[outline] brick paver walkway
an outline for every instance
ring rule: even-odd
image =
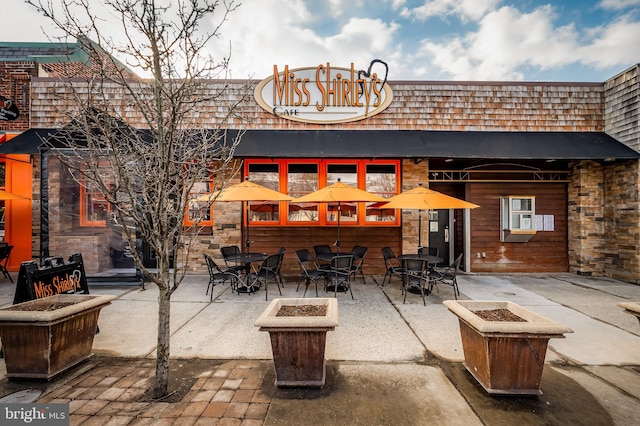
[[[195,382],[178,402],[144,401],[143,396],[152,385],[155,365],[155,360],[111,360],[107,362],[99,362],[92,368],[68,381],[51,392],[42,396],[37,402],[69,403],[70,424],[86,426],[95,425],[152,425],[156,426],[171,425],[189,426],[194,425],[229,425],[250,426],[263,425],[272,396],[261,390],[267,364],[261,361],[239,360],[223,362],[210,360],[210,368],[195,375]],[[191,360],[176,360],[187,364]]]

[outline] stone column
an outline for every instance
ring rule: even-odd
[[[604,210],[605,240],[605,275],[614,278],[636,283],[640,283],[640,205],[639,201],[640,173],[638,159],[629,161],[613,163],[604,167],[604,188],[605,206]]]
[[[569,257],[569,270],[580,275],[596,275],[600,276],[604,274],[604,257],[605,237],[604,214],[604,176],[602,164],[592,161],[582,161],[574,164],[568,189],[568,235]]]
[[[429,175],[428,160],[425,159],[417,163],[412,159],[405,159],[402,163],[402,185],[401,190],[406,191],[415,188],[422,182],[423,186],[428,187]],[[416,210],[402,210],[400,214],[402,215],[402,253],[416,253],[418,244],[419,212]],[[428,246],[428,223],[427,212],[422,211],[422,246]]]

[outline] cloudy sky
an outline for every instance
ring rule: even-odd
[[[590,81],[602,82],[640,61],[640,0],[305,0],[244,0],[223,26],[219,46],[232,46],[231,68],[233,77],[262,79],[272,74],[274,64],[280,67],[315,67],[319,64],[329,62],[334,66],[347,67],[354,61],[356,69],[365,69],[374,58],[388,63],[390,80]],[[11,0],[10,5],[4,5],[2,41],[47,41],[45,33],[52,33],[46,21],[40,18],[35,10],[20,0]],[[116,32],[117,23],[107,27]]]

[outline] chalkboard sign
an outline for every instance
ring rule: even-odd
[[[53,257],[45,259],[42,267],[39,267],[36,261],[22,262],[20,267],[13,304],[15,304],[58,294],[62,294],[81,293],[88,294],[89,291],[82,258],[81,254],[77,253],[71,255],[66,263],[62,257]]]

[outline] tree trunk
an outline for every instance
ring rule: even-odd
[[[167,290],[166,286],[159,286],[158,305],[158,326],[157,347],[156,370],[154,388],[154,398],[159,398],[164,396],[168,393],[169,373],[170,351],[170,302],[171,294]]]

